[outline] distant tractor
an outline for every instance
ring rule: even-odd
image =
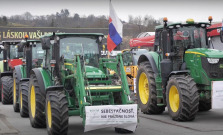
[[[146,53],[140,56],[138,62],[139,67],[136,80],[137,86],[138,102],[143,113],[148,114],[159,114],[163,112],[167,106],[169,114],[173,120],[180,121],[189,121],[194,119],[198,111],[207,111],[211,109],[211,96],[212,88],[211,81],[223,81],[223,51],[208,49],[209,47],[206,28],[209,27],[213,17],[209,17],[210,23],[202,23],[204,22],[195,23],[193,19],[189,19],[184,23],[177,23],[167,24],[167,18],[164,18],[164,25],[158,26],[154,29],[156,30],[155,36],[154,51]]]
[[[21,41],[19,49],[19,51],[23,52],[23,56],[22,60],[23,64],[21,65],[15,66],[15,68],[13,72],[13,107],[15,112],[20,112],[20,115],[23,117],[27,117],[29,116],[28,109],[28,96],[29,84],[30,72],[33,68],[37,68],[42,66],[43,61],[45,53],[44,52],[42,49],[41,43],[40,40],[28,40],[28,34],[26,37],[26,40]]]
[[[20,41],[3,41],[2,43],[4,48],[1,53],[3,53],[3,69],[1,69],[1,92],[0,90],[2,104],[12,104],[13,100],[12,96],[13,90],[12,92],[13,83],[13,79],[12,79],[14,67],[17,65],[21,65],[22,63],[22,59],[21,59],[23,55],[21,52],[18,52],[18,43],[19,45]]]
[[[101,41],[103,37],[103,34],[97,33],[54,33],[41,37],[42,48],[47,52],[43,63],[43,67],[32,69],[30,76],[30,82],[28,98],[29,104],[29,115],[32,127],[47,127],[48,134],[67,134],[68,130],[68,122],[69,116],[81,116],[83,125],[87,124],[87,116],[86,107],[101,107],[107,110],[109,105],[117,106],[118,105],[128,105],[132,106],[133,102],[130,98],[130,94],[122,60],[122,56],[118,55],[115,59],[110,59],[100,58],[100,52],[99,48],[101,45]],[[113,81],[114,77],[109,73],[108,69],[113,70],[118,74],[118,79],[121,79],[120,83],[116,83],[119,81]],[[121,133],[131,133],[132,131],[118,127],[114,131]],[[97,123],[93,118],[91,121],[95,122],[94,126],[101,123]]]
[[[149,50],[145,49],[131,48],[133,49],[128,49],[122,50],[122,55],[123,61],[125,72],[126,73],[129,86],[129,87],[131,91],[131,96],[134,101],[136,101],[136,95],[135,97],[136,89],[136,79],[138,67],[137,63],[140,55],[149,52],[147,51]]]

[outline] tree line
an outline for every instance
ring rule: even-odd
[[[73,14],[72,15],[68,9],[61,9],[60,11],[50,15],[43,15],[37,16],[33,15],[29,12],[25,12],[24,14],[20,15],[13,15],[8,17],[4,16],[0,17],[0,26],[4,26],[17,27],[21,26],[26,27],[24,26],[35,27],[55,27],[76,28],[108,28],[108,21],[109,17],[104,15],[96,16],[92,14],[87,16],[85,15],[80,15],[77,13]],[[128,18],[128,22],[122,21],[124,25],[124,29],[127,29],[126,33],[125,30],[124,32],[124,36],[130,36],[134,37],[135,36],[141,32],[150,31],[154,31],[155,26],[159,25],[162,23],[161,19],[156,20],[153,16],[149,15],[143,16],[145,17],[139,16],[135,16],[129,15]]]

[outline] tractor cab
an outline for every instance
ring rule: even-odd
[[[184,60],[185,52],[190,53],[185,51],[189,49],[202,48],[209,48],[207,34],[206,28],[210,26],[210,24],[201,22],[199,23],[195,23],[193,19],[189,19],[184,23],[176,23],[168,24],[166,27],[162,25],[163,26],[157,26],[156,29],[155,43],[154,45],[155,51],[159,52],[163,52],[162,54],[163,58],[169,57],[173,61],[174,67],[173,65],[173,70],[183,70],[185,69]],[[163,33],[164,28],[166,34],[162,35],[164,32]],[[165,39],[161,38],[165,36]]]
[[[25,38],[27,39],[21,41],[19,48],[19,52],[21,52],[23,53],[22,62],[23,62],[22,67],[24,67],[24,70],[26,70],[26,74],[29,79],[29,73],[31,70],[31,69],[40,67],[42,66],[45,54],[44,50],[42,50],[42,46],[40,40],[28,40],[28,38]]]
[[[52,39],[53,35],[47,35],[40,39],[42,39],[43,48],[45,48],[44,43],[45,45],[48,39],[51,46],[48,46],[47,55],[44,65],[48,67],[49,69],[53,69],[50,67],[55,65],[55,70],[60,69],[63,71],[62,74],[65,72],[67,74],[71,74],[73,66],[72,67],[73,62],[77,55],[81,57],[82,64],[85,64],[85,68],[87,76],[87,78],[94,80],[94,78],[105,78],[105,74],[100,70],[98,69],[99,67],[99,55],[100,57],[99,50],[99,45],[101,45],[100,41],[98,40],[102,40],[103,36],[102,34],[83,34],[75,33],[71,34],[67,33],[57,33],[56,32],[55,37],[56,35],[58,40],[56,42]],[[58,71],[56,74],[60,76]],[[50,62],[52,64],[46,64]]]
[[[3,58],[3,70],[4,72],[8,71],[12,71],[16,65],[21,65],[22,63],[22,59],[21,59],[23,56],[22,52],[19,52],[18,50],[18,46],[20,42],[21,41],[2,41],[4,49],[2,50]],[[1,74],[1,78],[3,75],[4,74]]]

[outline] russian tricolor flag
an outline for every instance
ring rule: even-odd
[[[114,10],[112,5],[110,1],[109,8],[110,8],[109,23],[109,33],[107,39],[107,48],[109,52],[110,52],[122,42],[122,37],[123,25],[122,23],[117,16],[117,15]]]

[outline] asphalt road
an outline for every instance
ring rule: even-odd
[[[176,122],[171,120],[166,111],[161,115],[149,115],[139,114],[139,122],[137,130],[131,135],[223,135],[223,109],[219,110],[213,110],[206,112],[199,112],[195,120],[191,122]],[[0,135],[6,135],[4,134],[11,135],[47,135],[46,129],[36,129],[31,127],[30,122],[28,118],[21,118],[19,114],[14,112],[12,105],[2,105],[0,102]],[[71,135],[83,135],[81,134],[88,135],[115,135],[114,128],[107,128],[88,132],[84,133],[84,129],[81,122],[81,118],[77,117],[70,117],[69,122],[69,130],[68,134]]]

